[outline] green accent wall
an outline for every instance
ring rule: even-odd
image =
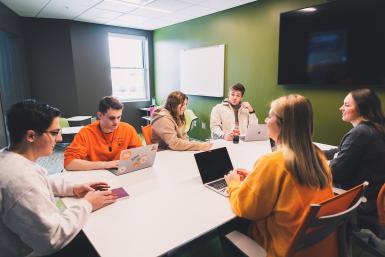
[[[342,136],[351,128],[350,124],[344,123],[341,119],[340,107],[346,94],[352,89],[347,87],[338,89],[318,87],[286,87],[277,84],[279,33],[279,17],[280,13],[325,2],[318,0],[261,0],[252,3],[207,16],[160,29],[154,31],[154,64],[155,94],[158,103],[163,104],[169,92],[179,89],[179,50],[221,44],[225,44],[225,96],[227,96],[228,86],[239,81],[247,87],[244,101],[249,101],[256,111],[259,121],[263,123],[269,108],[270,101],[282,95],[294,93],[299,93],[309,98],[313,105],[314,113],[314,140],[323,143],[338,145]],[[222,98],[217,98],[198,96],[189,96],[189,106],[199,118],[197,127],[190,132],[190,136],[200,139],[208,138],[210,133],[209,124],[210,113],[213,106],[221,102]],[[384,103],[385,100],[385,91],[376,89]],[[201,128],[201,122],[206,122],[206,129]]]

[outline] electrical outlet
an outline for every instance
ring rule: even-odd
[[[204,122],[202,122],[202,129],[206,129],[206,123]]]
[[[194,120],[193,123],[193,127],[197,127],[197,120]]]

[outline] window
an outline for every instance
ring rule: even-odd
[[[123,101],[140,101],[149,99],[148,58],[148,45],[147,40],[145,37],[120,34],[115,34],[109,33],[108,36],[110,59],[112,90],[112,95]]]

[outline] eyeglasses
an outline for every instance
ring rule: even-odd
[[[61,129],[55,129],[57,130],[45,131],[42,133],[48,133],[52,136],[56,138],[61,132]]]

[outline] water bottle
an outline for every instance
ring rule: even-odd
[[[151,117],[152,115],[152,114],[155,110],[155,106],[153,105],[152,104],[149,108],[149,113]]]
[[[236,125],[233,130],[233,142],[234,144],[238,144],[239,142],[240,132],[238,126]]]

